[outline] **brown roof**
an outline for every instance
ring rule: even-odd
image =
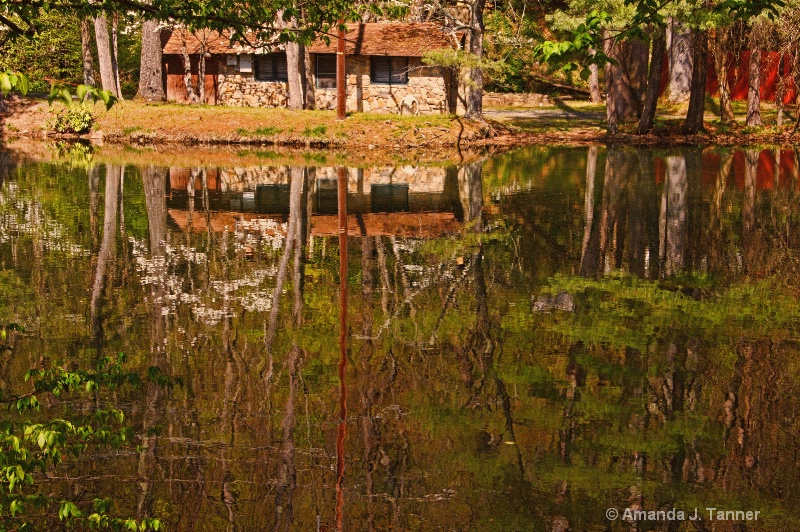
[[[431,50],[439,48],[453,48],[455,44],[452,36],[435,23],[390,23],[349,24],[346,36],[346,55],[373,55],[419,57]],[[213,54],[265,53],[283,48],[277,44],[253,47],[245,44],[230,43],[229,33],[225,32],[221,34],[215,31],[201,30],[193,34],[180,30],[166,31],[162,34],[163,54],[182,54],[183,40],[182,35],[185,35],[186,45],[189,54],[196,54],[200,52],[202,40],[205,39],[207,52]],[[326,44],[322,38],[318,40],[308,49],[312,53],[336,53],[336,28],[328,35],[331,44]],[[254,38],[248,41],[255,42]]]
[[[163,31],[161,37],[163,54],[182,54],[183,43],[184,37],[188,54],[199,54],[204,40],[205,42],[205,49],[207,53],[216,54],[239,54],[264,53],[283,48],[276,44],[253,47],[245,43],[231,43],[229,32],[220,33],[216,31],[206,30],[200,30],[193,33],[181,29]],[[251,43],[256,43],[255,35],[247,35],[247,40]]]
[[[420,57],[429,51],[439,48],[453,48],[455,44],[454,40],[439,25],[431,23],[368,23],[348,26],[346,37],[346,55],[375,55]],[[336,29],[329,34],[330,44],[326,44],[323,40],[319,40],[310,47],[310,53],[336,53]]]

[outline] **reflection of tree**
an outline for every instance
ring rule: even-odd
[[[101,344],[103,335],[101,314],[108,274],[107,269],[115,253],[117,226],[117,214],[119,186],[125,167],[109,164],[106,168],[105,201],[104,210],[103,237],[98,254],[93,283],[90,306],[91,328],[91,336],[96,345]]]
[[[666,157],[667,172],[662,194],[660,225],[660,247],[659,256],[663,274],[667,276],[675,275],[681,272],[684,266],[687,238],[688,202],[688,185],[686,163],[685,157],[680,155]]]
[[[150,345],[150,356],[149,365],[164,372],[166,364],[166,319],[163,312],[164,292],[164,284],[166,280],[166,269],[164,261],[164,248],[166,236],[167,211],[166,206],[166,182],[167,172],[165,168],[150,166],[142,170],[142,179],[148,218],[149,244],[150,258],[156,266],[155,273],[157,280],[151,288]],[[137,512],[137,518],[153,517],[152,496],[158,459],[158,438],[156,434],[162,414],[164,389],[158,384],[150,382],[146,388],[146,407],[142,422],[141,450],[139,454],[138,472],[140,491]]]

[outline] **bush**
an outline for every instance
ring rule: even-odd
[[[81,105],[82,106],[75,106],[59,111],[47,124],[48,129],[60,133],[69,133],[80,134],[87,133],[92,127],[94,120],[93,114],[89,108]]]

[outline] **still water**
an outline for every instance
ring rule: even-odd
[[[39,478],[42,492],[89,506],[96,496],[112,497],[115,515],[161,518],[166,530],[471,530],[504,531],[663,530],[797,530],[800,526],[800,416],[800,232],[800,174],[795,150],[653,149],[532,147],[455,166],[361,165],[340,172],[333,166],[268,154],[211,164],[206,153],[161,160],[155,155],[81,151],[33,159],[11,151],[0,152],[0,325],[11,331],[0,349],[0,388],[6,398],[30,391],[22,376],[33,367],[89,368],[101,357],[125,353],[128,368],[144,373],[153,366],[173,382],[47,400],[42,409],[55,415],[89,411],[100,403],[124,410],[133,435],[124,447],[93,449]],[[347,241],[346,357],[340,359],[340,241]],[[621,521],[626,510],[683,511],[686,520]],[[755,520],[721,521],[706,508],[760,512]],[[347,239],[338,204],[347,201]],[[57,526],[53,516],[40,518],[44,529]]]

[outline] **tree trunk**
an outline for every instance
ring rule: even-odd
[[[641,109],[641,102],[631,83],[627,70],[629,63],[630,42],[615,42],[607,30],[605,34],[604,53],[615,60],[616,64],[607,63],[605,67],[607,114],[609,133],[617,133],[618,124],[638,119]]]
[[[182,28],[181,33],[182,52],[184,67],[184,82],[187,92],[187,97],[190,103],[196,103],[198,99],[193,87],[191,71],[191,60],[186,43],[186,32]]]
[[[199,103],[202,104],[206,103],[205,84],[206,59],[205,54],[205,45],[204,43],[200,50],[198,65],[198,95]]]
[[[154,20],[145,20],[142,25],[142,44],[140,66],[140,79],[136,99],[141,99],[149,102],[166,100],[166,96],[163,81],[162,47],[161,46],[159,21]]]
[[[784,62],[784,53],[781,53],[778,64],[778,80],[776,94],[776,101],[777,113],[776,124],[778,128],[781,128],[783,124],[784,114],[784,107],[783,102],[785,91]]]
[[[662,30],[656,28],[652,42],[652,55],[645,99],[642,113],[637,131],[640,135],[648,133],[652,130],[655,116],[660,87],[661,75],[666,54],[666,40],[665,35]]]
[[[599,85],[599,70],[598,65],[594,64],[589,67],[590,72],[589,83],[590,99],[592,103],[602,103],[602,98]]]
[[[632,90],[636,94],[640,110],[645,96],[648,80],[649,50],[649,42],[637,38],[630,41],[627,66],[626,70],[630,81]]]
[[[668,100],[672,103],[683,103],[690,99],[691,88],[691,78],[693,67],[693,59],[691,41],[691,32],[684,29],[681,23],[671,19],[668,26],[669,70],[669,78],[667,92]]]
[[[598,65],[594,64],[589,66],[590,73],[589,82],[590,99],[592,103],[602,103],[602,98],[599,83],[599,69]],[[591,55],[595,55],[596,51],[593,47],[590,51]]]
[[[304,99],[304,109],[312,110],[316,108],[314,79],[313,74],[313,66],[310,55],[309,49],[307,46],[301,45],[301,53],[303,57],[303,64],[302,79]]]
[[[728,37],[727,30],[724,29],[716,31],[714,46],[715,68],[718,81],[718,86],[720,102],[720,115],[722,123],[731,123],[735,121],[731,103],[730,92],[727,76],[728,64],[727,65],[728,42]]]
[[[692,74],[690,99],[686,117],[681,129],[683,133],[690,134],[694,134],[704,129],[703,121],[705,106],[706,78],[706,68],[708,56],[708,39],[707,32],[703,30],[696,30],[693,35],[692,39],[693,47],[693,70]]]
[[[114,13],[112,17],[111,44],[111,58],[115,89],[115,96],[120,99],[122,99],[122,95],[119,71],[118,60],[118,14]]]
[[[82,52],[83,74],[83,84],[90,86],[94,86],[95,82],[94,73],[94,64],[91,47],[91,25],[88,19],[81,19],[81,36]]]
[[[762,122],[760,111],[760,86],[761,64],[761,49],[756,32],[756,28],[754,28],[750,39],[751,45],[751,52],[748,71],[748,104],[746,122],[746,126],[750,127],[761,126]]]
[[[98,54],[102,89],[110,92],[116,96],[117,92],[117,87],[116,79],[114,75],[114,61],[112,58],[111,46],[109,37],[107,21],[105,15],[100,15],[94,19],[95,32]]]
[[[469,69],[469,75],[466,87],[466,108],[465,117],[468,118],[482,121],[483,68],[479,65]],[[483,57],[484,23],[483,18],[483,12],[485,5],[485,0],[472,0],[471,5],[470,38],[469,50],[480,62]]]
[[[287,42],[285,48],[287,62],[288,84],[288,94],[287,105],[289,109],[299,110],[303,109],[304,104],[303,91],[303,74],[305,70],[304,60],[304,55],[301,50],[301,46],[297,43],[291,42]]]

